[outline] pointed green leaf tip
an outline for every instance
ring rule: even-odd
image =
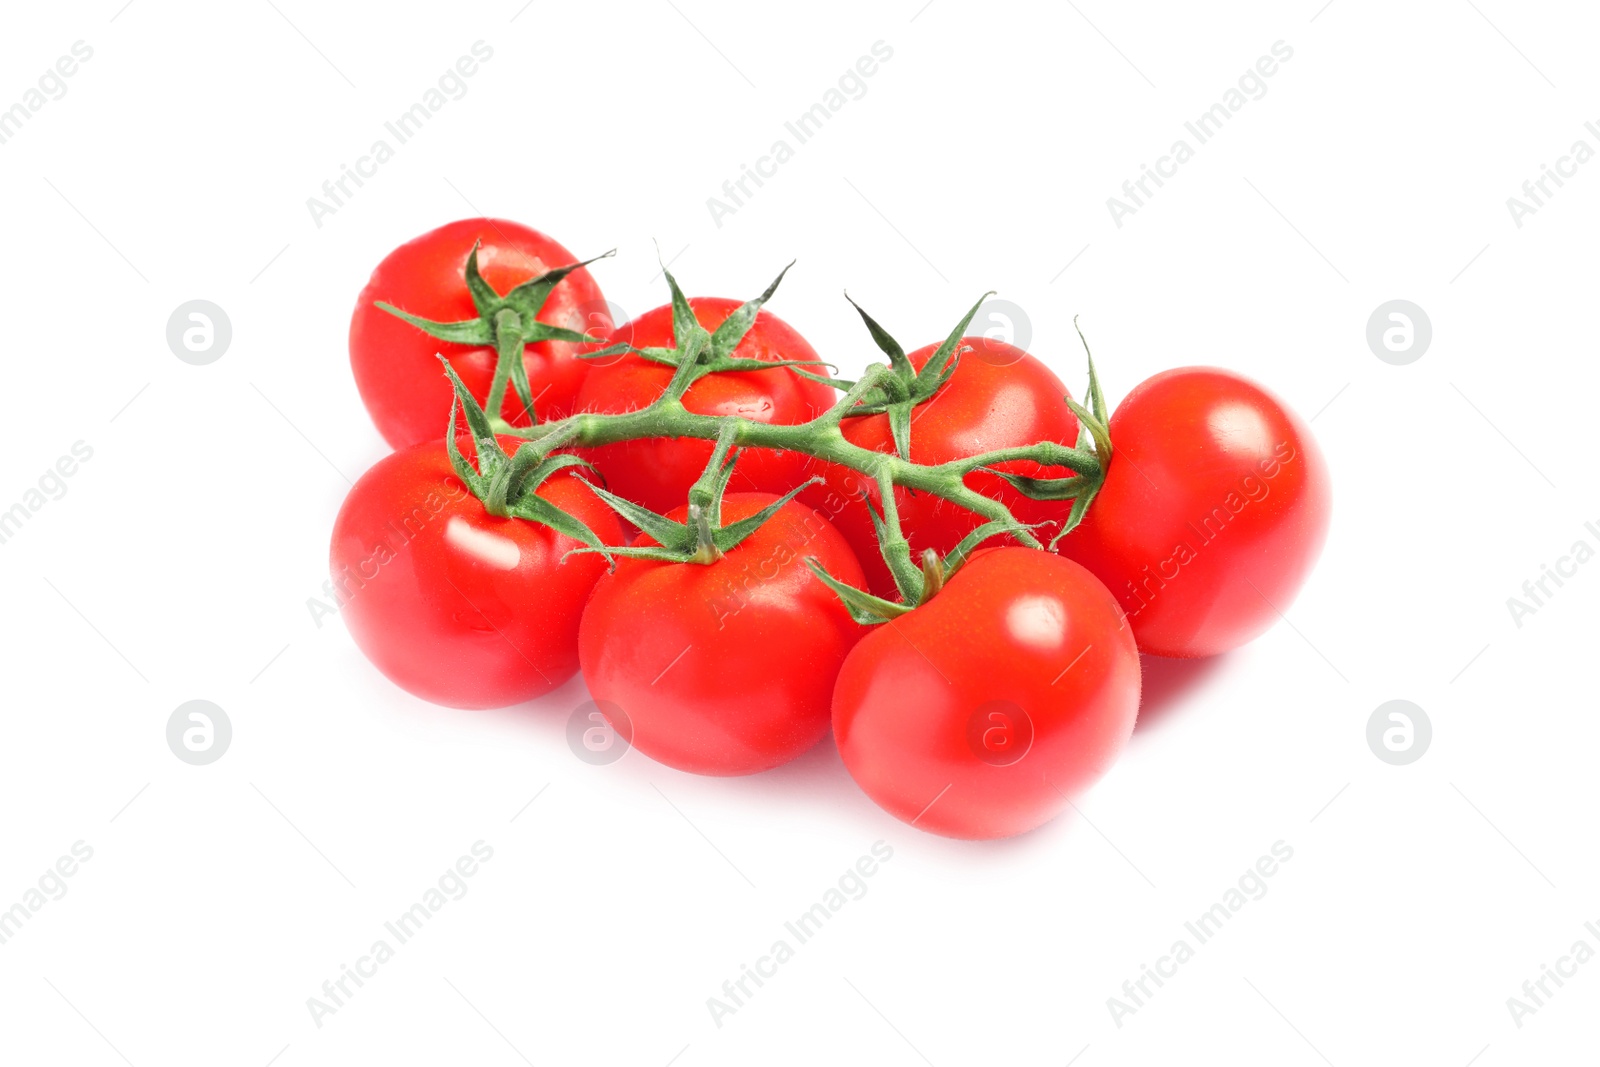
[[[960,355],[958,347],[976,313],[990,296],[996,295],[991,290],[978,299],[925,364],[918,376],[919,384],[925,384],[929,396],[953,374]]]
[[[831,576],[816,558],[808,556],[804,561],[813,574],[833,591],[844,605],[854,621],[862,625],[874,625],[884,623],[914,610],[904,604],[896,604],[846,584]]]
[[[811,477],[756,513],[729,524],[722,524],[722,501],[730,481],[738,451],[732,447],[734,423],[726,423],[704,471],[689,491],[688,522],[680,523],[591,483],[586,483],[599,498],[660,545],[609,549],[618,556],[708,565],[744,542],[808,487],[823,482],[821,477]]]
[[[897,453],[901,458],[909,460],[910,410],[936,394],[956,371],[962,351],[960,342],[976,313],[990,296],[995,295],[992,291],[981,296],[919,370],[913,366],[901,345],[846,292],[845,297],[865,323],[875,343],[888,358],[890,374],[848,414],[855,416],[888,412]],[[849,388],[855,383],[833,382],[838,386]]]
[[[481,246],[481,241],[475,241],[464,268],[464,280],[480,317],[486,319],[491,319],[502,304],[500,297],[481,275],[478,263],[478,252]]]
[[[724,359],[731,358],[734,351],[753,325],[763,305],[773,296],[789,269],[793,267],[795,261],[790,261],[761,295],[746,302],[729,314],[713,333],[711,339],[711,351],[713,356]]]
[[[908,380],[916,374],[904,351],[897,341],[858,304],[849,295],[846,290],[844,297],[855,309],[867,327],[875,343],[889,357],[891,369],[903,380]]]

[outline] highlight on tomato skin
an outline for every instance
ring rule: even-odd
[[[578,627],[583,605],[607,566],[600,554],[568,554],[581,543],[534,521],[491,515],[456,477],[442,439],[392,453],[364,474],[351,489],[334,523],[329,562],[346,626],[363,654],[392,682],[421,699],[453,708],[488,709],[523,703],[555,689],[578,671]],[[537,495],[582,520],[606,544],[622,543],[620,521],[568,470],[538,486]],[[501,445],[514,449],[515,439],[504,438]]]
[[[849,773],[879,807],[918,829],[959,839],[990,839],[1022,834],[1051,820],[1110,766],[1132,733],[1140,698],[1140,663],[1137,647],[1114,598],[1087,570],[1067,559],[1031,548],[1005,547],[978,551],[933,598],[889,624],[877,626],[852,649],[839,673],[833,700],[833,725],[839,751]]]
[[[524,282],[580,260],[556,240],[529,227],[503,219],[471,218],[442,225],[397,247],[380,262],[359,295],[349,325],[350,364],[362,399],[380,434],[393,449],[441,439],[453,392],[440,372],[436,354],[443,353],[480,403],[488,396],[498,357],[493,344],[469,345],[440,340],[376,306],[380,300],[421,318],[451,323],[478,316],[465,279],[465,265],[476,244],[481,277],[501,296]],[[569,414],[588,368],[578,356],[582,344],[549,339],[525,346],[523,359],[538,419],[546,422]],[[555,284],[538,315],[538,321],[597,337],[612,328],[609,306],[592,274],[584,267]],[[513,426],[530,424],[514,391],[508,391],[498,414]]]
[[[645,755],[674,768],[703,775],[748,775],[782,765],[809,750],[828,733],[832,694],[839,667],[863,631],[840,602],[809,570],[802,557],[815,556],[844,582],[861,583],[861,569],[847,543],[819,513],[791,500],[765,525],[713,563],[702,564],[619,558],[616,571],[599,580],[582,618],[578,644],[583,676],[594,701],[621,707],[631,728],[630,743]],[[769,494],[729,493],[723,500],[722,521],[732,523],[753,515],[779,498]],[[684,520],[688,508],[678,508],[668,518]]]
[[[1158,373],[1132,390],[1112,414],[1109,427],[1114,449],[1103,486],[1080,526],[1061,540],[1058,551],[1088,568],[1118,597],[1143,652],[1170,657],[1202,657],[1229,651],[1259,636],[1287,611],[1319,556],[1327,535],[1331,509],[1331,485],[1326,462],[1307,424],[1268,390],[1233,371],[1206,367],[1184,367]]]

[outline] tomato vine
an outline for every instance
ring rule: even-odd
[[[471,469],[456,445],[456,404],[451,408],[448,446],[456,472],[494,515],[514,515],[551,526],[607,556],[638,556],[701,563],[713,561],[744,538],[805,486],[801,486],[759,515],[726,528],[719,527],[720,500],[739,449],[758,448],[797,453],[853,470],[873,480],[883,503],[871,511],[882,551],[902,598],[899,605],[838,582],[814,566],[860,622],[881,622],[926,601],[981,542],[1004,535],[1029,548],[1045,549],[1033,527],[1018,520],[1004,503],[967,485],[966,476],[981,469],[1000,475],[1031,499],[1073,502],[1051,546],[1080,522],[1103,483],[1112,451],[1103,396],[1089,355],[1088,407],[1062,397],[1081,424],[1074,446],[1050,439],[927,465],[908,458],[913,410],[933,399],[959,366],[964,333],[989,293],[972,306],[920,371],[914,370],[897,341],[851,300],[888,363],[872,365],[853,383],[809,373],[805,360],[764,361],[735,357],[734,351],[782,280],[787,267],[761,295],[741,305],[713,332],[700,325],[674,276],[663,267],[673,305],[673,347],[640,348],[622,344],[600,346],[582,358],[608,358],[625,351],[674,369],[663,393],[640,410],[609,414],[582,412],[528,426],[513,426],[495,414],[509,384],[533,416],[520,354],[523,344],[548,337],[603,345],[603,340],[539,323],[534,318],[553,286],[584,263],[561,267],[500,296],[480,277],[473,251],[466,264],[466,280],[479,316],[459,323],[436,322],[378,305],[439,340],[494,345],[500,355],[487,403],[481,406],[441,356],[477,447],[479,469]],[[584,461],[564,450],[606,445],[643,438],[696,438],[715,442],[711,460],[689,494],[691,522],[677,524],[588,482],[595,493],[658,542],[645,548],[604,545],[577,519],[534,495],[547,476]],[[767,370],[787,366],[795,373],[845,390],[831,408],[805,423],[781,424],[691,412],[681,402],[692,383],[710,374]],[[985,521],[943,558],[929,550],[919,562],[911,559],[895,503],[895,487],[936,495]],[[895,452],[878,452],[851,442],[840,429],[845,419],[883,412],[891,419]],[[1071,472],[1062,478],[1037,478],[995,470],[996,465],[1021,460]],[[522,438],[514,455],[507,455],[496,436]]]

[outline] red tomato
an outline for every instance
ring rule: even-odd
[[[689,489],[706,467],[714,447],[709,440],[646,438],[586,450],[585,455],[603,475],[608,489],[662,514],[685,503]],[[693,413],[718,416],[735,415],[771,425],[807,422],[832,406],[837,396],[831,387],[805,379],[785,368],[708,374],[691,385],[683,398],[684,407]],[[577,410],[604,413],[626,412],[645,407],[661,395],[673,374],[673,368],[629,354],[594,365],[577,396]],[[808,456],[753,448],[742,451],[730,485],[737,490],[784,494],[804,480]],[[799,333],[764,308],[732,354],[736,358],[770,361],[818,359],[815,352]],[[616,328],[608,341],[629,343],[638,348],[673,346],[672,306],[666,304]],[[688,302],[701,326],[712,332],[743,302],[725,298],[693,298]],[[826,376],[827,369],[820,364],[806,369]]]
[[[647,756],[678,769],[706,775],[744,775],[782,765],[812,747],[828,731],[830,699],[839,665],[862,632],[837,599],[805,566],[804,556],[815,556],[836,578],[860,581],[860,568],[844,539],[811,509],[791,501],[753,534],[711,565],[620,558],[617,569],[599,582],[582,619],[578,644],[583,676],[594,699],[620,707],[628,722],[612,724]],[[752,515],[777,499],[769,494],[727,494],[721,515],[728,524]],[[682,522],[688,510],[683,506],[669,516]]]
[[[435,356],[444,353],[475,398],[485,402],[497,361],[495,349],[444,342],[375,306],[380,299],[414,315],[438,322],[455,322],[479,317],[464,279],[465,263],[477,240],[480,274],[501,296],[527,280],[578,261],[565,247],[535,230],[506,220],[480,218],[457,221],[437,228],[395,249],[379,264],[357,300],[349,332],[351,362],[359,392],[380,433],[394,449],[444,438],[453,394]],[[558,340],[528,345],[523,354],[538,419],[545,422],[568,415],[587,368],[575,355],[582,346]],[[585,267],[555,284],[537,320],[599,337],[611,328],[611,317],[599,288]],[[515,389],[507,389],[501,415],[510,424],[527,425]]]
[[[1209,656],[1235,648],[1263,632],[1287,609],[1321,551],[1330,518],[1330,484],[1325,462],[1306,425],[1266,390],[1235,373],[1194,366],[1166,371],[1141,383],[1117,407],[1108,425],[1114,449],[1105,483],[1080,526],[1059,543],[1060,552],[1092,570],[1121,600],[1141,649],[1151,654],[1186,657]]]
[[[346,600],[342,612],[349,631],[365,655],[393,682],[422,699],[457,708],[495,708],[520,703],[552,690],[576,673],[578,624],[585,601],[607,564],[598,554],[563,555],[580,544],[542,525],[521,519],[492,517],[454,474],[442,439],[393,453],[369,470],[350,491],[335,522],[329,559],[335,587]],[[559,472],[538,488],[538,495],[585,522],[604,543],[621,544],[623,534],[614,513],[568,472]]]
[[[937,464],[994,450],[1052,440],[1071,446],[1077,443],[1078,421],[1062,400],[1069,392],[1049,368],[1026,352],[991,338],[966,336],[960,344],[967,347],[954,374],[936,394],[913,410],[909,453],[914,463]],[[898,600],[897,588],[882,555],[863,493],[881,511],[881,497],[873,480],[850,469],[830,464],[815,464],[826,483],[807,490],[801,498],[823,511],[857,551],[872,594]],[[935,495],[898,488],[895,501],[914,561],[929,547],[944,555],[986,520]],[[966,478],[966,485],[1000,501],[1024,524],[1065,520],[1071,502],[1031,500],[994,473],[975,471]],[[887,453],[895,451],[887,414],[847,418],[841,426],[847,439],[864,448]],[[1009,462],[996,467],[1009,473],[1039,477],[1064,477],[1066,468],[1047,468],[1033,462]],[[908,359],[919,371],[940,346],[936,343],[910,353]]]
[[[952,837],[986,840],[1026,832],[1055,817],[1110,765],[1132,732],[1141,693],[1138,651],[1113,596],[1082,567],[1051,553],[1029,548],[980,549],[934,598],[905,615],[873,628],[844,661],[834,693],[833,720],[839,751],[849,772],[878,806],[920,829]]]

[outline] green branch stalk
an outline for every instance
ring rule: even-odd
[[[1029,459],[1046,467],[1064,467],[1074,472],[1076,496],[1097,491],[1104,477],[1104,464],[1095,452],[1048,441],[993,451],[929,466],[857,445],[844,436],[840,425],[866,397],[882,389],[892,374],[887,366],[875,365],[827,411],[807,423],[767,424],[735,416],[710,416],[687,411],[680,398],[694,380],[694,352],[686,351],[678,372],[661,397],[643,409],[617,414],[581,413],[530,427],[513,427],[496,420],[496,431],[525,439],[524,447],[546,456],[560,447],[592,447],[652,437],[705,439],[716,442],[721,456],[734,448],[755,447],[799,453],[857,471],[880,485],[933,493],[992,522],[1011,524],[1011,535],[1029,547],[1044,547],[1028,528],[1019,523],[1004,504],[967,486],[964,479],[968,473],[1000,463]],[[893,517],[892,494],[883,492],[884,506]]]

